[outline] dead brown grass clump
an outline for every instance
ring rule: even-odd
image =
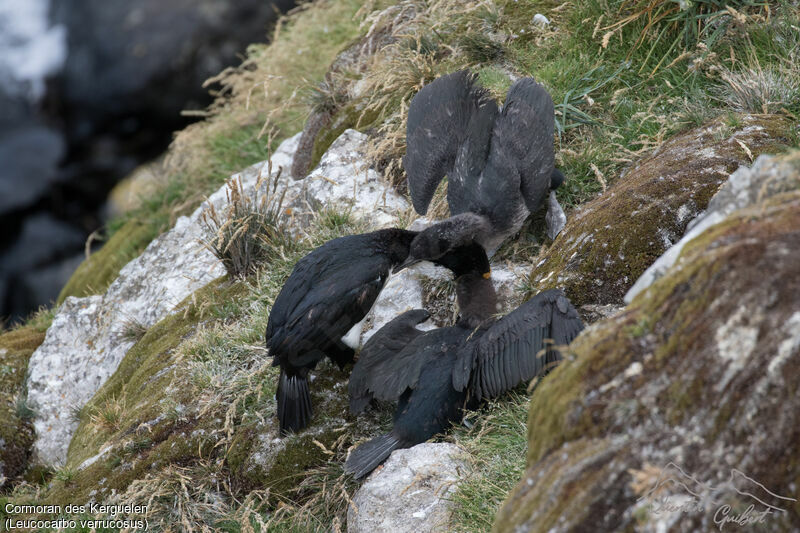
[[[245,192],[240,175],[227,181],[227,207],[223,213],[219,213],[211,202],[201,216],[201,223],[210,236],[201,242],[223,263],[230,277],[243,277],[253,273],[259,265],[268,261],[277,254],[282,256],[293,241],[288,233],[281,209],[286,189],[278,193],[278,180],[281,173],[280,168],[271,181],[260,174],[252,193]],[[271,161],[268,165],[268,172],[271,176]],[[265,192],[261,192],[265,185]]]

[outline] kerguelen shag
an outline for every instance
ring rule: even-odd
[[[411,241],[418,233],[399,229],[384,229],[369,233],[342,237],[327,242],[298,261],[275,301],[266,327],[266,345],[273,358],[273,366],[280,366],[281,370],[276,395],[278,416],[281,433],[300,430],[309,424],[312,414],[312,408],[307,375],[326,355],[341,367],[353,361],[354,351],[342,339],[354,325],[361,321],[370,310],[393,268],[406,259]]]
[[[407,153],[403,160],[413,205],[418,213],[425,214],[439,182],[446,174],[448,178],[447,200],[452,216],[424,230],[412,244],[409,263],[439,257],[450,249],[476,241],[492,254],[506,238],[518,231],[529,214],[536,211],[549,194],[548,233],[553,239],[566,220],[553,192],[564,180],[563,174],[554,167],[554,105],[548,92],[531,78],[520,79],[511,86],[501,111],[486,90],[476,85],[476,76],[468,71],[462,70],[440,78],[423,87],[410,103],[407,126]],[[556,219],[563,219],[558,227],[551,227]]]
[[[392,432],[362,444],[352,451],[345,464],[345,470],[359,478],[369,473],[395,449],[409,447],[425,441],[462,419],[464,410],[476,407],[482,398],[494,398],[548,370],[561,357],[555,346],[569,344],[584,327],[575,309],[560,290],[550,290],[540,293],[499,320],[492,318],[497,298],[488,273],[488,260],[482,248],[478,247],[481,262],[472,261],[467,273],[454,268],[460,316],[455,326],[422,332],[413,327],[426,319],[426,312],[419,310],[406,312],[384,326],[366,344],[353,370],[349,386],[351,411],[362,411],[372,398],[398,402]]]

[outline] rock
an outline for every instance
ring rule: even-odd
[[[156,0],[140,0],[127,4],[90,0],[76,4],[67,0],[54,0],[51,10],[53,21],[66,27],[68,52],[59,83],[60,94],[67,109],[72,128],[88,133],[93,129],[120,129],[153,128],[153,120],[175,120],[189,102],[204,103],[208,98],[202,83],[236,61],[236,55],[251,43],[264,41],[267,25],[277,17],[276,9],[284,12],[296,5],[293,0],[260,1],[250,0],[229,4],[212,0],[163,2]]]
[[[565,228],[548,249],[542,251],[531,273],[531,286],[537,291],[556,287],[563,288],[576,307],[586,304],[621,304],[625,294],[639,276],[665,251],[681,238],[689,222],[707,207],[708,202],[728,176],[740,166],[749,163],[748,156],[777,151],[789,143],[790,124],[783,116],[742,116],[736,129],[726,125],[721,119],[673,138],[622,175],[601,195],[572,213]]]
[[[286,204],[293,208],[294,217],[309,217],[321,207],[336,206],[343,208],[349,207],[351,214],[358,218],[367,218],[376,229],[398,224],[400,213],[410,208],[408,202],[386,183],[374,169],[363,167],[365,159],[367,136],[349,128],[332,144],[317,166],[305,179],[290,183]]]
[[[113,373],[133,343],[124,332],[132,325],[149,327],[167,315],[185,298],[212,280],[225,274],[224,266],[199,241],[204,235],[198,219],[208,203],[204,202],[190,217],[180,217],[174,228],[152,241],[141,255],[126,265],[104,295],[82,298],[68,297],[59,309],[42,345],[32,354],[29,364],[28,403],[37,413],[34,423],[37,437],[34,447],[37,460],[46,465],[63,465],[71,438],[79,423],[68,415],[71,409],[80,409]],[[295,138],[283,142],[272,159],[276,168],[290,164]],[[242,181],[251,191],[264,164],[259,164],[242,172]],[[224,186],[208,199],[219,210],[223,210],[226,199]]]
[[[25,271],[44,264],[84,243],[85,239],[81,231],[43,211],[30,217],[24,221],[21,233],[7,251],[7,255],[0,258],[0,272]]]
[[[457,446],[447,443],[424,443],[411,448],[394,451],[384,464],[372,473],[354,496],[347,515],[347,533],[361,533],[381,531],[418,533],[447,530],[451,504],[448,498],[455,490],[466,468],[463,453]]]
[[[790,162],[763,155],[754,162],[753,168],[741,167],[732,174],[728,180],[712,198],[706,210],[691,221],[684,236],[648,268],[625,295],[625,302],[630,303],[635,296],[665,274],[678,258],[684,246],[711,226],[720,222],[733,211],[747,207],[768,197],[783,192],[788,188],[797,188],[797,183],[792,181],[796,176],[796,169]]]
[[[68,297],[60,308],[42,344],[33,354],[29,364],[28,401],[37,414],[34,424],[37,435],[35,449],[37,460],[46,465],[58,465],[64,463],[71,438],[79,423],[67,415],[70,409],[80,409],[114,372],[134,342],[125,336],[131,325],[147,328],[164,318],[185,298],[225,273],[222,263],[199,243],[205,235],[198,220],[211,203],[217,211],[224,214],[227,203],[227,188],[223,185],[189,216],[179,218],[173,229],[154,240],[140,256],[126,265],[104,295],[84,298]],[[393,213],[408,206],[405,200],[387,186],[374,171],[353,169],[362,156],[366,136],[349,129],[331,147],[316,170],[303,180],[293,182],[288,175],[299,134],[284,141],[272,157],[272,173],[282,172],[277,191],[285,193],[285,206],[306,206],[302,213],[298,207],[292,208],[290,223],[296,232],[302,232],[302,226],[314,213],[311,205],[350,210],[356,217],[366,217],[376,226],[395,223],[398,219]],[[261,162],[234,176],[241,179],[244,194],[252,194],[260,176],[266,176],[269,168],[268,162]]]
[[[539,13],[535,14],[532,20],[532,24],[535,26],[540,26],[545,27],[549,25],[550,24],[550,20],[545,16]]]
[[[105,222],[102,212],[111,186],[145,161],[151,160],[170,145],[172,134],[194,120],[180,114],[183,109],[203,109],[214,99],[202,82],[237,63],[248,44],[265,41],[269,26],[284,12],[295,6],[295,0],[221,2],[214,0],[160,2],[156,0],[137,0],[121,3],[90,0],[75,2],[67,0],[29,0],[0,2],[0,205],[0,225],[7,231],[0,238],[0,256],[7,254],[6,245],[30,210],[45,210],[82,228],[83,240]],[[15,306],[0,299],[0,316],[23,317],[33,309],[20,306],[30,298],[14,298]],[[0,287],[14,282],[0,276]],[[70,254],[82,252],[82,243],[71,250]],[[57,297],[57,292],[45,296],[45,302]]]
[[[65,152],[64,141],[58,133],[47,127],[32,123],[4,131],[0,130],[0,169],[0,217],[29,206],[42,196],[58,177],[57,166]]]
[[[53,26],[48,23],[49,0],[31,0],[24,3],[3,2],[0,6],[0,81],[0,91],[17,96],[22,96],[31,101],[36,101],[44,94],[46,78],[61,68],[66,50],[65,28],[57,25]]]
[[[57,295],[60,290],[85,258],[85,254],[81,253],[66,258],[51,262],[44,266],[35,268],[23,273],[20,273],[12,278],[9,290],[9,300],[15,308],[37,309],[43,306],[53,306],[53,295]]]
[[[9,321],[13,323],[24,319],[27,314],[26,310],[34,310],[41,306],[50,304],[80,262],[75,260],[74,251],[82,249],[85,241],[85,236],[81,230],[64,221],[57,219],[45,211],[40,211],[24,219],[18,237],[4,250],[0,250],[0,310],[6,309]]]
[[[497,515],[494,532],[554,531],[708,531],[733,528],[737,524],[721,520],[755,516],[757,522],[743,522],[772,532],[798,529],[797,481],[800,477],[800,456],[796,444],[800,422],[800,306],[800,153],[760,160],[751,171],[753,180],[785,192],[759,198],[752,206],[731,213],[684,246],[679,261],[663,276],[637,296],[624,312],[592,325],[571,344],[572,355],[538,386],[532,396],[528,424],[527,470]]]

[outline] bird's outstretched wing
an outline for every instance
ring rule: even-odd
[[[424,87],[414,96],[409,107],[407,127],[407,152],[403,160],[408,179],[409,189],[413,204],[418,213],[425,214],[429,204],[441,179],[452,170],[460,147],[468,134],[470,123],[475,115],[484,116],[493,123],[496,105],[489,97],[487,91],[475,85],[476,76],[465,69],[439,78]]]
[[[463,328],[457,327],[450,327],[431,330],[420,335],[393,357],[382,364],[371,373],[368,379],[368,387],[374,394],[375,398],[384,401],[398,401],[406,390],[416,388],[420,378],[420,372],[427,362],[449,351],[455,351],[464,341],[469,332]]]
[[[382,372],[381,368],[415,339],[424,333],[414,327],[430,318],[430,313],[423,309],[415,309],[406,312],[393,319],[377,331],[365,344],[351,373],[348,386],[350,401],[350,413],[357,414],[364,410],[372,398],[375,391],[370,388],[370,380],[373,375]]]
[[[486,174],[490,178],[495,176],[510,180],[510,175],[518,175],[521,192],[529,212],[535,212],[544,200],[550,187],[554,169],[554,150],[553,146],[554,124],[554,107],[552,99],[548,92],[531,78],[523,78],[514,83],[508,91],[505,103],[495,122]]]
[[[537,295],[495,323],[474,341],[466,343],[461,351],[453,373],[453,386],[457,391],[469,386],[477,400],[483,397],[493,398],[535,377],[547,369],[549,363],[560,359],[560,354],[551,346],[567,344],[581,331],[583,325],[575,309],[560,290],[548,290]]]

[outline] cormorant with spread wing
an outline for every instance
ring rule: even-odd
[[[408,264],[441,256],[451,249],[477,240],[491,255],[507,237],[518,231],[529,213],[536,211],[549,195],[548,234],[554,239],[566,220],[553,192],[564,180],[563,174],[554,167],[554,105],[548,92],[531,78],[520,79],[511,86],[501,111],[485,89],[475,86],[476,75],[463,70],[439,78],[421,89],[410,103],[407,127],[407,153],[403,160],[413,205],[418,213],[425,214],[439,182],[447,174],[448,180],[447,200],[452,216],[424,230],[412,245]],[[553,227],[557,218],[560,226]]]
[[[481,398],[494,398],[546,371],[561,356],[553,346],[569,344],[584,327],[575,309],[559,289],[542,292],[499,320],[492,318],[496,297],[490,278],[479,268],[456,278],[458,301],[461,313],[457,325],[422,333],[412,326],[423,320],[423,312],[411,311],[399,316],[378,331],[364,348],[352,374],[350,386],[351,410],[363,409],[371,398],[398,402],[392,431],[358,446],[348,458],[344,469],[359,478],[369,473],[395,449],[409,447],[427,440],[461,419],[465,408],[474,408]]]

